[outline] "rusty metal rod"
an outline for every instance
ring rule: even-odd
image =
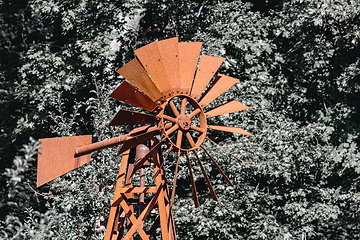
[[[96,151],[115,146],[123,144],[124,142],[133,138],[137,136],[136,135],[132,136],[131,132],[130,134],[127,134],[116,137],[106,140],[79,147],[75,150],[75,157],[79,157],[93,152]],[[150,127],[145,131],[147,132],[151,132],[156,131],[162,129],[157,126],[152,126],[154,127]],[[171,123],[165,125],[165,129],[169,129],[172,125]]]
[[[78,147],[75,151],[75,157],[79,157],[93,152],[96,151],[122,144],[128,139],[129,135],[126,134],[121,136],[98,142],[83,146]]]

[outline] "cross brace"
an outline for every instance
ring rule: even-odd
[[[139,239],[148,240],[151,236],[155,236],[156,230],[160,224],[161,230],[161,240],[176,240],[175,227],[170,202],[170,195],[166,179],[164,165],[162,164],[163,158],[160,149],[152,154],[153,164],[146,163],[140,170],[140,186],[132,186],[132,180],[135,175],[132,175],[136,159],[138,160],[145,156],[149,150],[144,144],[140,144],[136,147],[124,152],[122,158],[114,195],[108,221],[104,240],[132,240]],[[145,165],[153,167],[156,186],[144,186],[145,180]],[[149,212],[154,209],[158,209],[157,218],[149,217]],[[144,221],[147,216],[150,221],[145,228]],[[147,152],[137,150],[145,147],[147,148]],[[153,147],[157,142],[151,141]]]

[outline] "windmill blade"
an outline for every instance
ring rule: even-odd
[[[193,152],[194,152],[200,166],[202,172],[206,181],[208,187],[212,197],[215,201],[218,201],[218,199],[214,190],[212,186],[209,178],[206,172],[204,167],[203,166],[201,161],[196,150],[193,150]]]
[[[178,37],[175,37],[170,39],[159,41],[157,43],[161,56],[161,61],[163,61],[167,75],[168,79],[167,80],[171,85],[172,90],[179,90],[180,88],[180,84],[179,77],[180,79],[179,56],[179,46]]]
[[[137,89],[127,81],[123,81],[110,95],[110,97],[137,107],[147,110],[151,112],[154,112],[158,106],[151,98]]]
[[[228,132],[237,133],[244,135],[253,136],[253,135],[244,130],[244,129],[236,127],[219,126],[213,125],[208,125],[208,128],[211,129],[220,131],[224,131]]]
[[[118,112],[108,125],[110,126],[129,125],[145,124],[150,123],[150,124],[155,122],[156,118],[156,116],[127,110],[122,109],[118,111]]]
[[[189,92],[194,78],[197,65],[200,52],[202,43],[200,42],[180,42],[179,45],[179,60],[180,82],[180,89],[188,93]]]
[[[191,96],[197,99],[199,98],[201,94],[205,89],[208,84],[224,60],[224,58],[214,57],[212,56],[202,55],[200,61],[195,77],[191,91]]]
[[[139,61],[135,58],[125,65],[116,71],[117,73],[121,75],[137,88],[143,92],[150,97],[153,101],[160,99],[163,95],[150,78],[143,67]]]
[[[158,89],[163,93],[171,90],[173,87],[178,85],[179,75],[178,47],[178,37],[173,38],[151,43],[134,51],[140,61],[148,73]]]
[[[189,155],[188,151],[186,154],[188,167],[189,171],[191,186],[192,184],[192,190],[194,201],[195,206],[196,208],[199,207],[199,202],[196,189],[195,181],[194,181],[192,169],[189,156]]]
[[[90,154],[78,157],[74,156],[76,149],[80,146],[91,144],[92,140],[92,135],[86,135],[84,136],[64,137],[56,138],[52,138],[40,139],[42,148],[39,148],[38,160],[37,169],[37,187],[38,187],[58,177],[79,167],[80,166],[90,162],[91,158]]]
[[[141,126],[136,128],[132,130],[127,134],[130,136],[135,136],[140,134],[145,133],[152,127],[153,128],[157,128],[155,129],[159,128],[156,126],[152,126],[150,123],[149,125]]]
[[[161,131],[161,128],[158,128],[151,131],[149,131],[145,133],[140,134],[136,136],[132,137],[125,141],[118,153],[118,155],[129,149],[130,149],[141,143],[142,143],[151,138],[157,134]]]
[[[207,155],[211,160],[217,169],[221,174],[227,183],[233,187],[234,187],[234,186],[230,180],[221,168],[213,158],[208,152],[202,144],[201,147],[205,152]]]
[[[205,113],[206,118],[209,118],[224,114],[234,112],[241,111],[246,109],[250,109],[251,108],[247,106],[240,103],[235,100],[233,100],[220,106],[209,111]]]
[[[155,152],[159,149],[164,142],[166,138],[164,138],[154,146],[151,149],[145,156],[137,161],[132,172],[130,176],[130,179],[136,172],[136,171],[140,169],[143,165],[154,153]]]
[[[215,99],[222,94],[239,81],[238,79],[227,76],[222,74],[218,74],[214,82],[199,103],[202,107],[206,106]]]

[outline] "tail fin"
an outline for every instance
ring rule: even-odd
[[[37,172],[37,187],[38,187],[58,177],[79,167],[80,166],[90,162],[91,158],[90,154],[79,157],[75,157],[74,155],[77,147],[87,145],[92,143],[92,135],[85,135],[83,136],[65,137],[40,139],[41,143],[42,149],[39,149]]]

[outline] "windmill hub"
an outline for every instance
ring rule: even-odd
[[[166,137],[171,145],[177,149],[183,151],[189,151],[200,147],[206,136],[207,128],[206,116],[201,106],[196,99],[188,95],[182,94],[178,94],[168,99],[166,103],[162,107],[162,111],[156,116],[161,119],[160,124],[164,130],[162,135]],[[169,126],[169,124],[173,126],[166,129],[165,126]]]
[[[177,123],[179,126],[181,130],[185,131],[190,129],[191,125],[191,120],[188,116],[180,115],[177,119]]]

